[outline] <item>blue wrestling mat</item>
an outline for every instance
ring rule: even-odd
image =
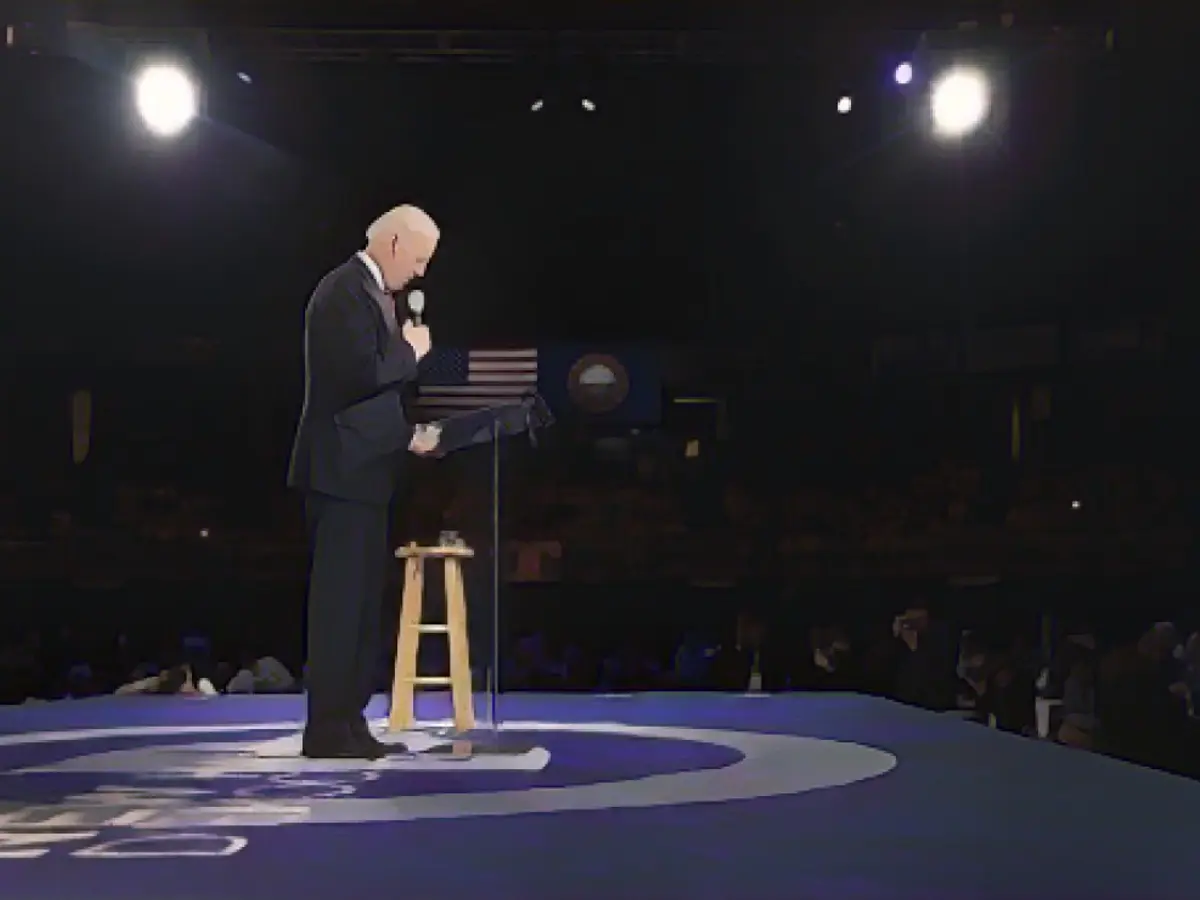
[[[837,900],[953,898],[957,900],[1193,900],[1200,882],[1200,784],[869,698],[841,694],[760,696],[654,694],[629,697],[514,695],[504,698],[500,712],[523,751],[453,759],[436,748],[365,765],[299,759],[296,729],[304,707],[302,697],[129,697],[0,708],[0,896],[30,900],[257,900],[371,895],[418,900],[472,896],[500,900]],[[424,715],[449,704],[437,697],[422,697]]]

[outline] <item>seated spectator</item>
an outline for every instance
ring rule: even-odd
[[[719,649],[713,641],[705,639],[699,632],[693,631],[688,633],[677,649],[674,658],[674,680],[676,687],[684,689],[704,689],[710,686],[715,658]]]
[[[653,690],[660,685],[661,671],[653,659],[632,643],[626,643],[618,652],[607,657],[601,665],[601,690],[608,692],[629,692]]]
[[[562,667],[554,662],[549,651],[546,635],[540,632],[527,635],[518,641],[512,657],[512,662],[507,679],[513,688],[520,690],[552,690],[561,681],[563,674]]]
[[[808,657],[799,668],[793,681],[793,687],[816,690],[849,691],[858,689],[861,681],[848,636],[840,626],[813,628],[810,634]]]
[[[95,696],[102,693],[99,687],[91,666],[87,663],[77,663],[69,668],[67,675],[67,698],[78,699]]]
[[[1053,737],[1060,743],[1082,749],[1092,749],[1098,724],[1096,708],[1097,657],[1095,637],[1089,629],[1078,629],[1069,634],[1051,662],[1047,694],[1062,698],[1062,720]]]
[[[1094,658],[1081,658],[1075,662],[1066,680],[1063,695],[1063,718],[1055,736],[1058,743],[1083,749],[1092,749],[1098,722],[1096,714],[1096,672]]]
[[[963,706],[974,710],[973,719],[1005,731],[1029,735],[1036,734],[1034,674],[1013,661],[1011,656],[997,652],[972,635],[967,635],[962,642],[957,668],[957,673],[963,688]]]
[[[189,665],[178,665],[166,669],[159,673],[121,686],[114,692],[118,696],[124,696],[141,694],[168,695],[182,695],[209,696],[218,693],[208,679],[195,680]]]
[[[955,708],[955,669],[954,646],[945,625],[932,619],[927,606],[916,603],[893,621],[893,633],[899,645],[900,654],[895,687],[895,697],[902,702],[933,710],[943,711]]]
[[[906,657],[908,653],[907,649],[902,649],[899,643],[891,633],[881,632],[863,644],[863,649],[859,655],[859,664],[861,680],[861,690],[877,696],[894,696],[899,666],[902,659],[901,652]]]
[[[1094,664],[1096,652],[1096,639],[1092,629],[1085,627],[1072,627],[1067,630],[1064,638],[1055,649],[1046,671],[1043,692],[1044,696],[1062,699],[1067,679],[1078,660],[1084,656],[1091,657]]]
[[[1192,632],[1185,645],[1183,663],[1183,679],[1188,691],[1189,714],[1195,716],[1200,705],[1200,631]]]
[[[960,681],[957,699],[957,708],[977,713],[971,717],[987,723],[986,714],[982,714],[983,701],[987,690],[987,653],[982,643],[970,633],[966,633],[961,641],[956,673]]]
[[[723,691],[749,691],[750,682],[753,665],[753,654],[735,643],[723,643],[715,649],[709,677],[709,689]]]
[[[1178,748],[1183,746],[1182,735],[1186,725],[1186,687],[1180,679],[1180,665],[1173,655],[1175,645],[1173,628],[1160,624],[1144,634],[1135,645],[1118,648],[1102,662],[1096,695],[1102,748],[1105,752],[1148,765],[1174,770],[1179,768]]]
[[[598,679],[596,659],[585,649],[577,645],[568,645],[563,654],[563,666],[564,674],[562,686],[564,690],[577,691],[592,691]]]
[[[33,642],[29,638],[22,644],[17,644],[0,647],[0,704],[19,704],[36,694],[41,673]]]
[[[764,682],[764,652],[766,632],[763,623],[749,613],[742,612],[738,617],[735,634],[735,640],[731,643],[722,643],[713,655],[712,678],[714,689],[729,691],[747,691],[774,690],[781,687],[778,667],[772,665],[770,677]]]
[[[294,692],[298,686],[295,679],[287,669],[279,660],[269,656],[258,659],[248,667],[244,667],[237,672],[225,687],[225,692],[229,694],[273,694]]]

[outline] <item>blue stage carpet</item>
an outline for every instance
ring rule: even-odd
[[[838,900],[932,900],[1195,900],[1200,882],[1200,784],[869,698],[839,694],[755,697],[697,694],[653,694],[630,697],[511,695],[501,702],[501,717],[524,744],[541,748],[521,755],[480,755],[464,763],[428,754],[365,765],[312,765],[296,757],[294,733],[304,707],[302,697],[108,698],[0,709],[0,896],[29,900],[322,900],[367,894],[398,900],[473,896],[499,900]],[[423,715],[448,706],[441,697],[425,697]]]

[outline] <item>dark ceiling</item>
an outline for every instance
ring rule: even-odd
[[[73,0],[71,18],[126,24],[182,24],[211,26],[281,25],[286,26],[448,28],[685,28],[778,27],[784,22],[808,29],[823,26],[862,29],[924,29],[946,27],[965,20],[990,20],[1006,12],[1015,13],[1023,25],[1097,25],[1121,14],[1121,4],[1107,0],[1085,5],[1018,1],[1002,3],[971,0],[910,0],[900,3],[883,0],[843,0],[835,4],[796,0],[513,0],[454,0],[450,3],[427,0],[344,0],[338,3],[285,0]],[[46,0],[28,0],[30,8],[46,6]]]
[[[785,64],[637,65],[603,52],[567,58],[524,58],[508,66],[314,64],[236,43],[243,31],[210,33],[206,121],[177,144],[157,145],[139,133],[130,107],[126,68],[83,58],[0,56],[0,114],[16,140],[0,146],[0,188],[11,200],[0,209],[10,283],[31,285],[52,268],[54,302],[10,303],[4,315],[53,317],[79,341],[116,314],[128,320],[131,334],[163,334],[168,328],[259,336],[283,315],[292,326],[315,277],[357,246],[365,221],[402,198],[427,205],[446,226],[447,239],[430,276],[430,294],[451,298],[459,316],[447,326],[463,335],[626,332],[677,338],[743,328],[747,339],[836,324],[879,329],[946,319],[1011,320],[1156,309],[1172,303],[1190,257],[1181,210],[1198,187],[1189,141],[1198,121],[1183,57],[1103,49],[1103,32],[1085,25],[1059,34],[1032,27],[947,38],[989,58],[1005,102],[1003,126],[967,154],[936,149],[914,126],[914,104],[889,84],[889,68],[915,51],[919,31],[855,28],[849,18],[824,19],[797,5],[798,53]],[[338,10],[424,24],[425,5],[341,3]],[[299,22],[302,9],[267,2],[236,5],[276,24]],[[134,3],[82,4],[77,15],[137,18]],[[211,24],[235,7],[217,2],[174,7]],[[832,107],[843,92],[856,98],[853,115],[837,116]],[[711,4],[682,23],[701,28],[706,8],[725,15],[734,4]],[[953,47],[930,54],[929,67],[952,59]],[[620,2],[602,6],[625,11],[652,7]],[[594,115],[579,109],[585,96],[598,104]]]

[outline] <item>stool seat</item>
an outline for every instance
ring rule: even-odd
[[[411,543],[395,550],[396,557],[405,560],[405,575],[388,728],[393,731],[410,730],[415,724],[415,691],[418,686],[448,686],[451,690],[454,723],[457,732],[471,731],[475,726],[467,629],[467,615],[461,561],[475,556],[472,549],[463,545],[421,546]],[[424,564],[427,559],[442,559],[445,573],[446,623],[426,623],[422,621],[424,582]],[[426,634],[446,634],[449,642],[450,670],[448,675],[417,676],[417,662],[420,637]]]
[[[446,546],[418,546],[413,544],[398,548],[395,552],[395,556],[402,559],[449,558],[473,558],[475,552],[471,547],[450,545]]]

